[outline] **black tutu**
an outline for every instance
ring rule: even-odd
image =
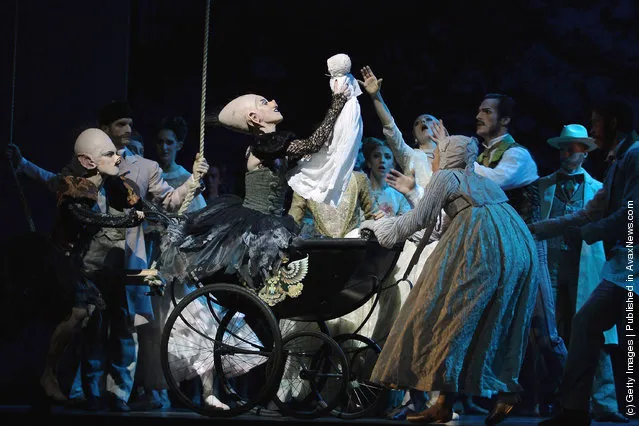
[[[280,216],[263,213],[243,206],[243,199],[234,195],[223,195],[216,199],[214,203],[169,225],[162,243],[161,254],[158,260],[158,269],[169,282],[175,279],[182,281],[199,281],[205,283],[222,274],[236,276],[254,288],[259,288],[267,277],[278,268],[282,258],[299,228],[291,216]]]

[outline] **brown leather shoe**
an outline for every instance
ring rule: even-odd
[[[514,407],[514,404],[510,404],[503,401],[497,401],[489,413],[485,420],[485,424],[490,426],[495,425],[503,421],[512,411]]]
[[[453,419],[453,412],[451,408],[447,408],[440,404],[436,404],[418,413],[413,413],[407,414],[406,419],[408,422],[415,423],[430,424],[447,423]]]
[[[497,401],[489,413],[485,420],[485,424],[490,426],[495,425],[501,422],[510,415],[517,403],[520,402],[520,396],[516,393],[499,393],[497,397]]]

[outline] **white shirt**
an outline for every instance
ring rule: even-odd
[[[536,164],[528,150],[522,147],[514,147],[505,151],[501,159],[495,168],[484,166],[476,162],[474,170],[477,174],[490,179],[496,183],[504,190],[508,190],[523,187],[535,181],[539,178]],[[506,134],[492,140],[488,144],[488,149],[509,135]],[[491,159],[493,154],[491,152]]]
[[[507,137],[508,136],[510,136],[509,133],[504,133],[506,134],[497,137],[488,142],[488,144],[483,143],[482,145],[486,148],[490,148]]]

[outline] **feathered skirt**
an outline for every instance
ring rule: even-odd
[[[212,204],[170,225],[162,241],[161,252],[158,262],[158,268],[164,277],[170,281],[174,279],[206,282],[218,274],[231,275],[239,275],[240,279],[253,288],[259,288],[264,280],[278,267],[290,243],[299,230],[298,226],[290,216],[279,216],[265,213],[245,207],[241,198],[234,195],[225,195],[220,197]]]

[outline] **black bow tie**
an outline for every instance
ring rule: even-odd
[[[558,173],[557,181],[562,182],[570,180],[576,182],[576,183],[580,183],[584,181],[584,175],[580,173],[579,174],[569,175],[562,173]]]

